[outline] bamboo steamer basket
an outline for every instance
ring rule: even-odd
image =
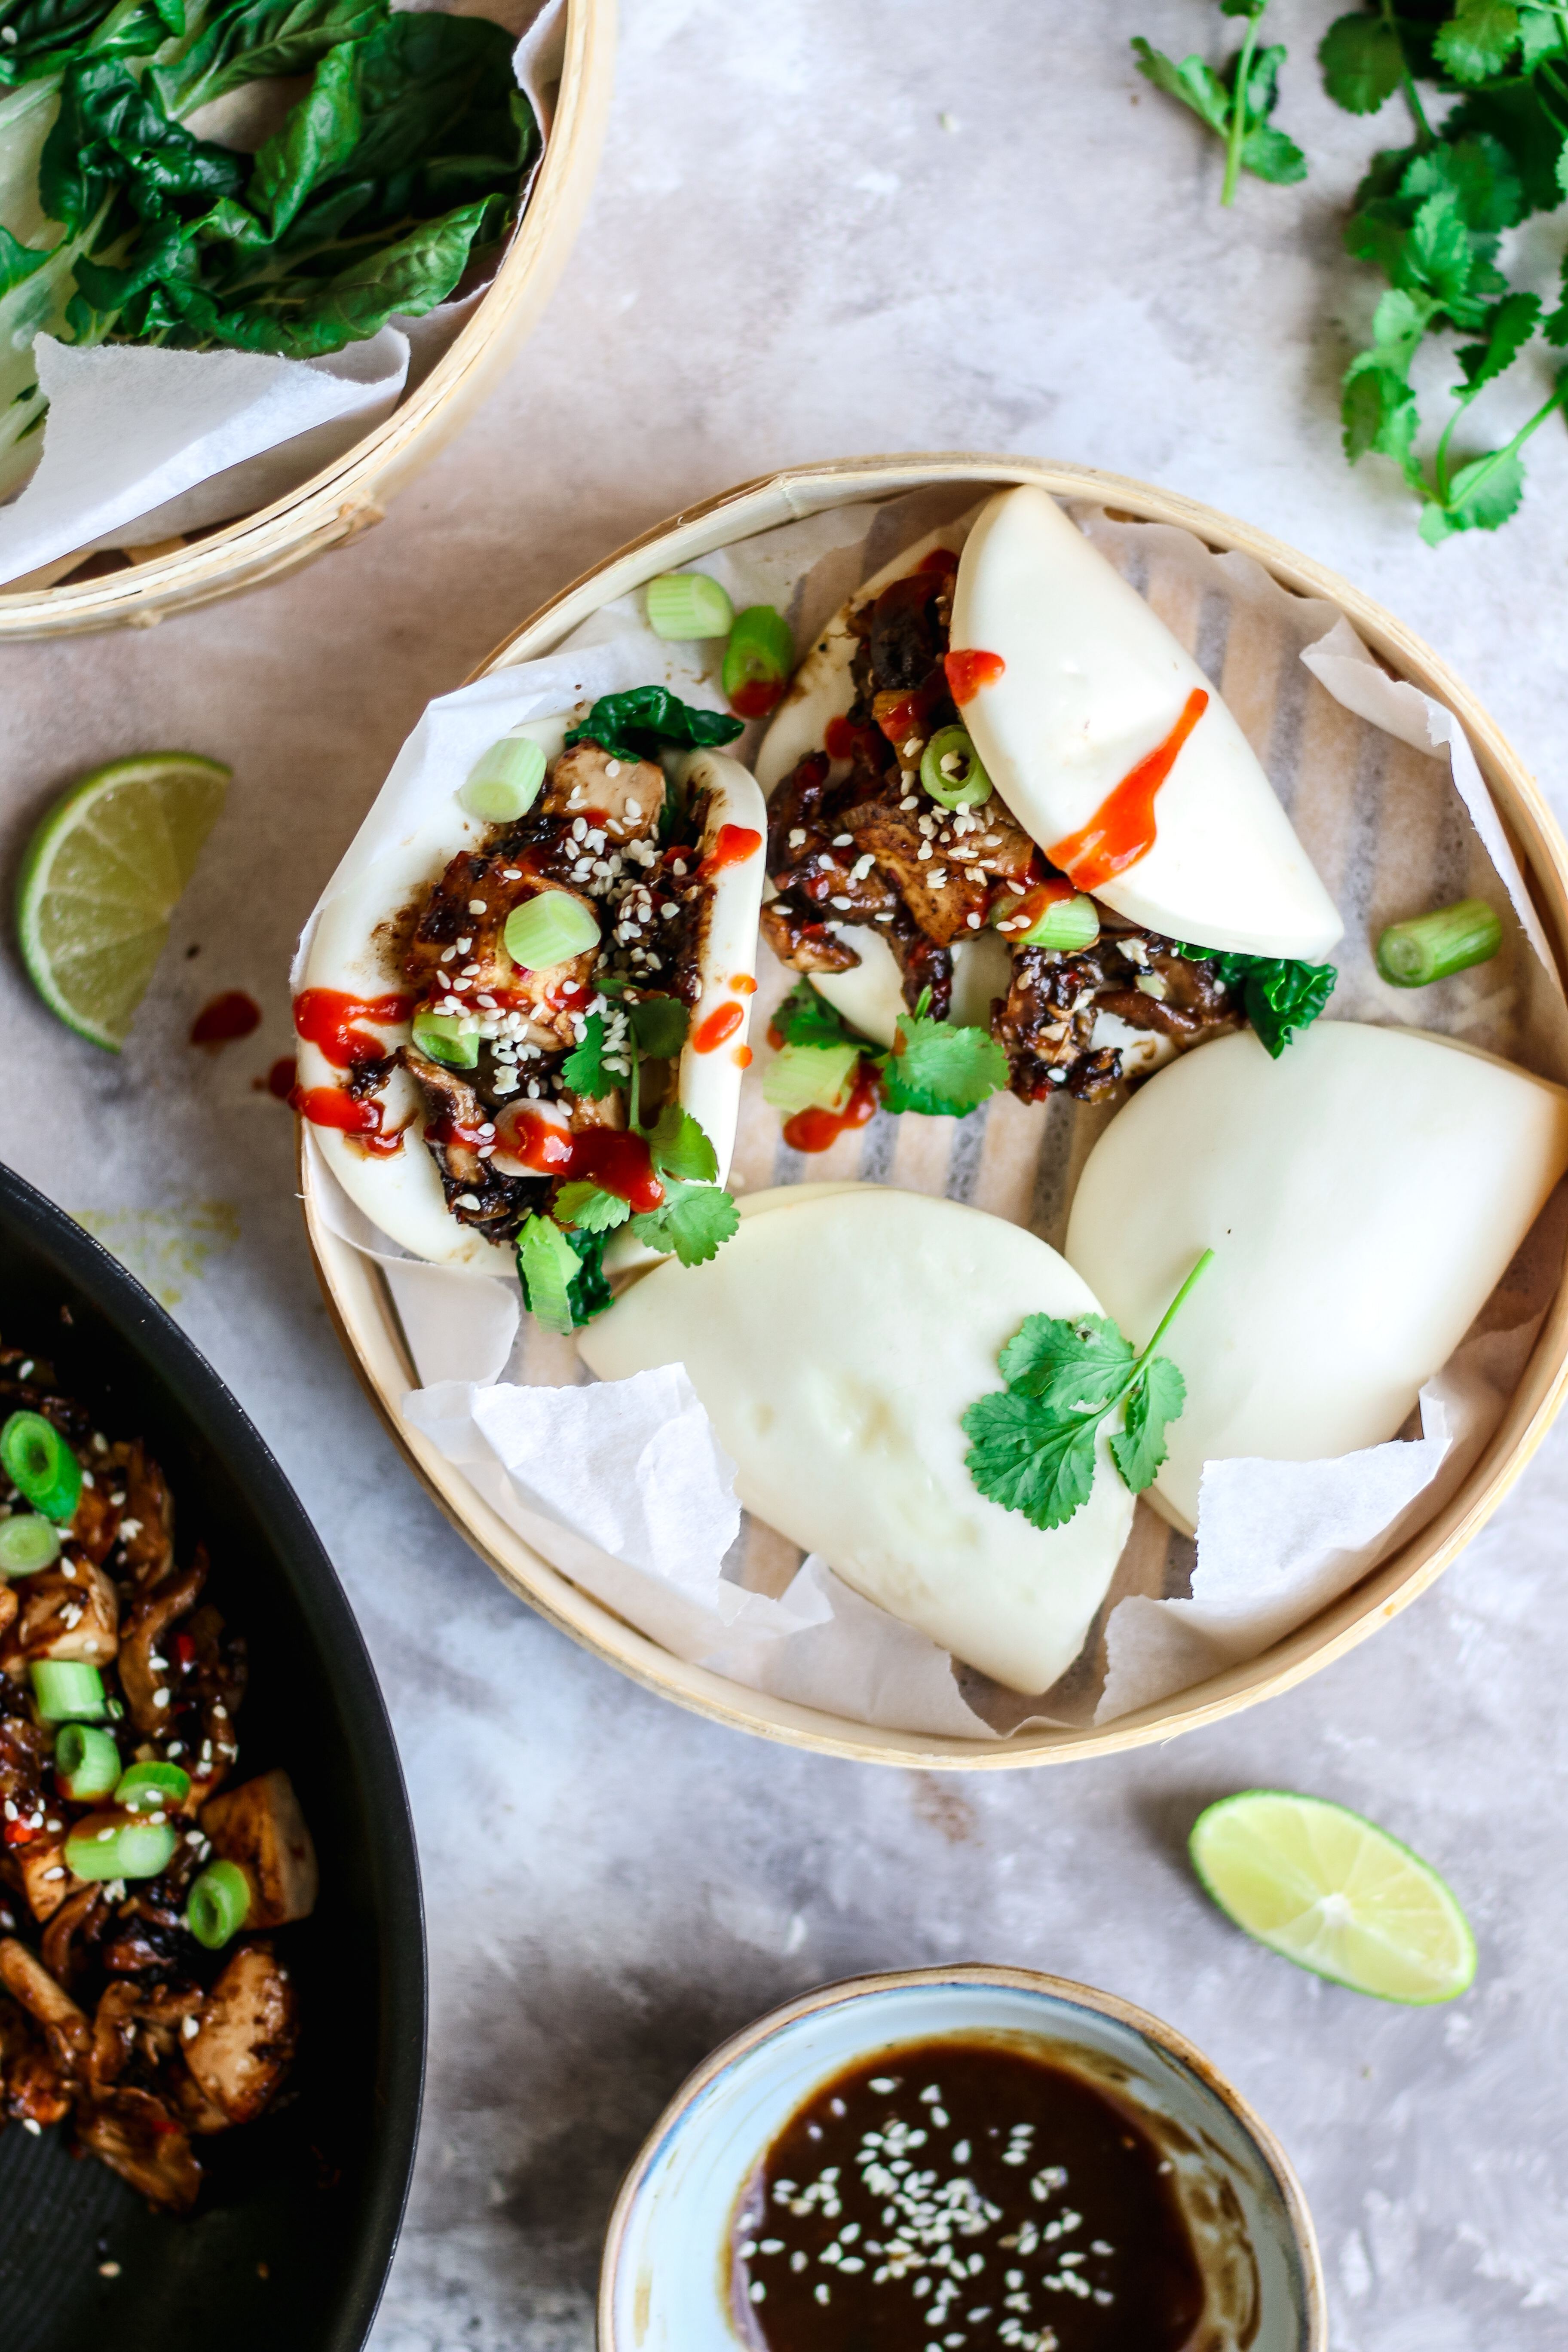
[[[301,1154],[303,1207],[318,1276],[341,1339],[400,1452],[433,1499],[507,1586],[560,1629],[641,1684],[707,1718],[795,1746],[860,1761],[936,1769],[1002,1770],[1117,1753],[1211,1723],[1291,1688],[1364,1640],[1426,1589],[1494,1513],[1546,1432],[1568,1387],[1568,1276],[1558,1289],[1525,1371],[1493,1438],[1445,1507],[1357,1586],[1260,1655],[1103,1727],[1026,1728],[1005,1739],[971,1739],[881,1729],[756,1692],[673,1656],[554,1570],[488,1507],[427,1439],[400,1418],[401,1399],[418,1381],[382,1271],[328,1226]],[[1561,969],[1568,939],[1568,847],[1532,777],[1487,711],[1431,649],[1390,614],[1332,572],[1277,541],[1194,499],[1112,474],[1013,457],[955,454],[851,459],[757,478],[682,512],[604,560],[540,608],[483,663],[475,676],[544,656],[602,605],[729,542],[837,506],[892,497],[941,481],[1035,484],[1061,499],[1100,502],[1125,517],[1184,527],[1215,551],[1240,551],[1289,589],[1335,604],[1389,668],[1444,702],[1463,723],[1516,850]]]
[[[443,448],[500,379],[543,310],[560,276],[584,212],[602,150],[612,89],[616,29],[616,0],[567,0],[563,74],[551,132],[525,210],[491,284],[434,370],[384,420],[331,465],[268,507],[196,538],[123,548],[130,567],[74,583],[65,576],[85,559],[71,554],[0,593],[0,641],[80,635],[113,627],[149,627],[178,613],[267,583],[356,540],[383,519],[391,498]]]

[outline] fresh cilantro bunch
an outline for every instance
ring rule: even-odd
[[[1331,964],[1315,965],[1298,960],[1265,958],[1176,942],[1176,951],[1189,961],[1212,961],[1224,985],[1239,996],[1247,1018],[1271,1056],[1278,1060],[1296,1031],[1310,1025],[1322,1012],[1337,982],[1337,969]]]
[[[889,1112],[915,1111],[931,1116],[963,1116],[1007,1086],[1008,1066],[1005,1052],[984,1028],[956,1025],[929,1017],[930,990],[924,990],[915,1011],[899,1015],[894,1047],[887,1053],[862,1042],[809,980],[801,979],[774,1014],[772,1025],[787,1047],[816,1047],[844,1044],[862,1045],[862,1058],[878,1071],[881,1102]]]
[[[1523,447],[1568,402],[1568,370],[1556,370],[1550,392],[1505,442],[1467,456],[1455,452],[1455,435],[1478,396],[1510,369],[1541,333],[1549,345],[1568,345],[1568,275],[1559,306],[1549,311],[1536,289],[1512,286],[1499,263],[1502,237],[1535,212],[1554,209],[1568,192],[1568,9],[1523,0],[1409,0],[1404,8],[1373,0],[1330,26],[1318,52],[1328,95],[1351,113],[1371,115],[1401,92],[1415,135],[1409,145],[1378,153],[1358,192],[1344,241],[1390,282],[1373,317],[1371,341],[1346,370],[1342,404],[1345,454],[1353,462],[1372,451],[1394,460],[1421,503],[1421,535],[1432,545],[1463,530],[1496,530],[1517,510],[1524,489]],[[1428,456],[1417,447],[1423,426],[1410,370],[1428,336],[1460,334],[1451,409]],[[1420,92],[1424,81],[1460,101],[1436,124]]]
[[[1131,41],[1141,73],[1157,88],[1189,107],[1226,144],[1226,163],[1220,203],[1231,205],[1242,170],[1277,184],[1299,182],[1307,175],[1307,161],[1298,144],[1270,123],[1278,98],[1278,77],[1287,54],[1284,46],[1257,47],[1268,0],[1219,0],[1223,14],[1247,20],[1242,47],[1218,72],[1194,53],[1178,62],[1156,50],[1141,36]]]
[[[1166,1458],[1165,1430],[1185,1405],[1185,1383],[1178,1366],[1157,1352],[1160,1343],[1215,1253],[1205,1249],[1183,1285],[1147,1346],[1137,1354],[1113,1321],[1095,1315],[1069,1318],[1029,1316],[997,1360],[1007,1387],[980,1398],[963,1416],[962,1426],[973,1442],[965,1462],[979,1492],[1008,1509],[1017,1510],[1042,1532],[1062,1526],[1087,1502],[1092,1490],[1099,1431],[1120,1408],[1123,1424],[1109,1435],[1110,1454],[1123,1483],[1136,1495],[1152,1484]]]

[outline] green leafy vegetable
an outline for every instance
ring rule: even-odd
[[[196,21],[166,62],[153,66],[146,78],[167,113],[180,117],[250,81],[305,74],[341,42],[363,37],[385,20],[384,0],[251,0],[251,5],[221,8]]]
[[[675,997],[651,995],[626,1008],[630,1025],[639,1049],[655,1059],[671,1059],[679,1054],[685,1044],[689,1025],[689,1013],[686,1005]]]
[[[647,1137],[651,1162],[660,1176],[695,1183],[711,1183],[717,1177],[717,1159],[713,1145],[694,1116],[676,1103],[668,1103]]]
[[[578,1318],[574,1315],[571,1290],[581,1270],[578,1255],[565,1232],[549,1216],[531,1214],[520,1230],[516,1245],[517,1264],[525,1306],[546,1328],[561,1333],[570,1332]]]
[[[1325,89],[1333,100],[1350,113],[1367,114],[1376,111],[1400,86],[1405,71],[1404,55],[1397,29],[1384,18],[1354,13],[1336,19],[1323,37],[1318,52]]]
[[[553,1205],[553,1213],[562,1224],[584,1233],[609,1232],[626,1221],[631,1213],[628,1201],[590,1181],[572,1181],[560,1186]]]
[[[1226,165],[1220,202],[1232,205],[1242,169],[1274,184],[1291,184],[1306,177],[1307,162],[1300,147],[1269,121],[1277,103],[1279,73],[1287,55],[1283,47],[1257,47],[1268,0],[1220,0],[1223,13],[1247,20],[1242,47],[1218,73],[1194,54],[1176,62],[1139,36],[1131,42],[1142,74],[1160,89],[1188,107],[1226,142]]]
[[[732,1196],[710,1183],[684,1182],[669,1179],[665,1181],[665,1201],[659,1208],[633,1217],[631,1231],[651,1248],[673,1253],[682,1265],[690,1266],[709,1261],[738,1228],[739,1215]]]
[[[957,1026],[930,1018],[921,1011],[899,1015],[896,1045],[883,1062],[882,1095],[885,1106],[891,1112],[915,1111],[933,1116],[962,1116],[1006,1086],[1009,1077],[1006,1052],[984,1028]]]
[[[1226,987],[1239,994],[1247,1018],[1272,1057],[1278,1059],[1294,1034],[1320,1017],[1337,982],[1337,969],[1330,964],[1315,965],[1297,960],[1264,958],[1175,942],[1175,951],[1189,961],[1210,961]]]
[[[605,1022],[604,1014],[593,1012],[585,1017],[584,1035],[562,1066],[562,1076],[566,1086],[579,1096],[597,1100],[617,1090],[626,1081],[626,1073],[608,1069],[605,1061]]]
[[[565,733],[566,747],[590,740],[613,755],[627,759],[654,758],[662,745],[710,749],[732,741],[743,731],[743,721],[724,713],[692,708],[664,688],[650,685],[599,698],[592,706],[587,719]]]
[[[777,1031],[785,1046],[836,1046],[852,1039],[853,1034],[838,1012],[806,977],[797,981],[772,1017],[771,1028]]]
[[[965,1461],[978,1490],[1005,1508],[1018,1510],[1042,1531],[1065,1525],[1087,1501],[1092,1489],[1099,1433],[1108,1418],[1122,1408],[1122,1427],[1109,1433],[1110,1454],[1124,1483],[1135,1494],[1152,1483],[1166,1457],[1164,1432],[1184,1407],[1186,1389],[1179,1369],[1156,1350],[1214,1253],[1206,1250],[1192,1269],[1147,1346],[1139,1354],[1110,1319],[1094,1315],[1068,1319],[1031,1315],[1003,1349],[997,1362],[1007,1386],[980,1398],[963,1415],[962,1425],[973,1442]]]

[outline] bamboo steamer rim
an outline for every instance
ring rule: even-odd
[[[724,2073],[783,2031],[805,2018],[887,1992],[915,1987],[977,1985],[1020,1990],[1096,2013],[1123,2027],[1189,2074],[1223,2105],[1253,2145],[1279,2196],[1300,2263],[1303,2329],[1294,2352],[1329,2352],[1327,2291],[1315,2225],[1303,2189],[1286,2149],[1247,2099],[1184,2033],[1163,2019],[1114,1993],[1045,1972],[1000,1964],[963,1963],[875,1972],[831,1981],[779,2004],[720,2043],[681,2084],[651,2129],[622,2181],[606,2230],[601,2260],[596,2341],[599,2352],[637,2352],[622,2337],[616,2323],[615,2296],[633,2208],[656,2158],[689,2110]],[[883,2045],[872,2042],[863,2055]]]
[[[637,1682],[705,1718],[789,1745],[852,1760],[937,1770],[1004,1770],[1122,1752],[1205,1726],[1289,1689],[1346,1654],[1424,1592],[1493,1514],[1541,1442],[1568,1391],[1568,1269],[1548,1309],[1527,1367],[1493,1436],[1454,1493],[1426,1525],[1350,1591],[1259,1655],[1101,1727],[1035,1727],[995,1740],[887,1730],[761,1693],[675,1657],[542,1559],[476,1493],[428,1438],[400,1418],[402,1398],[418,1379],[381,1269],[330,1231],[316,1197],[300,1130],[300,1186],[312,1258],[331,1318],[370,1399],[425,1491],[507,1586],[562,1631]],[[662,521],[584,572],[508,636],[468,680],[545,655],[601,604],[729,542],[828,509],[942,483],[1034,484],[1060,499],[1098,503],[1133,520],[1183,527],[1216,552],[1243,552],[1294,592],[1333,603],[1387,666],[1446,704],[1463,724],[1520,859],[1561,970],[1568,940],[1568,846],[1530,772],[1489,715],[1433,650],[1392,614],[1324,566],[1215,509],[1128,477],[1016,457],[959,452],[854,458],[756,478]]]
[[[129,569],[73,583],[0,591],[0,641],[82,634],[116,626],[148,627],[181,611],[268,583],[357,538],[384,517],[385,502],[445,445],[499,378],[547,303],[565,264],[591,192],[605,136],[612,91],[616,0],[565,0],[564,48],[557,103],[529,199],[489,287],[429,374],[382,421],[329,467],[265,507],[193,541],[134,562]]]

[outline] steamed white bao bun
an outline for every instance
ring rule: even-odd
[[[1331,1458],[1393,1439],[1485,1303],[1568,1164],[1568,1094],[1489,1055],[1420,1033],[1331,1021],[1313,1026],[1274,1062],[1250,1032],[1206,1044],[1152,1077],[1110,1123],[1086,1160],[1071,1213],[1065,1254],[1134,1345],[1142,1346],[1204,1248],[1216,1253],[1162,1346],[1186,1380],[1186,1408],[1168,1427],[1169,1456],[1149,1497],[1184,1530],[1195,1528],[1204,1463],[1242,1457],[1300,1461]]]
[[[1054,1250],[1018,1226],[951,1201],[858,1184],[785,1189],[744,1199],[739,1231],[708,1265],[688,1270],[668,1263],[641,1278],[579,1336],[579,1353],[599,1378],[614,1380],[671,1362],[682,1362],[736,1470],[735,1491],[746,1509],[826,1562],[864,1596],[1005,1685],[1028,1695],[1047,1690],[1079,1654],[1131,1528],[1135,1501],[1115,1471],[1102,1430],[1090,1497],[1064,1526],[1045,1533],[981,1494],[965,1465],[964,1411],[1003,1384],[996,1358],[1028,1314],[1068,1317],[1101,1311],[1090,1290]]]
[[[1168,937],[1217,950],[1308,961],[1321,960],[1343,933],[1341,919],[1235,718],[1195,663],[1150,607],[1042,489],[1026,486],[1002,491],[984,507],[961,552],[951,627],[952,648],[996,654],[1005,667],[961,707],[960,717],[1005,803],[1047,854],[1088,826],[1119,782],[1172,735],[1194,688],[1208,700],[1153,801],[1155,840],[1144,855],[1092,893],[1120,915]]]
[[[387,844],[372,864],[322,908],[300,984],[372,1000],[411,990],[397,951],[406,909],[432,889],[454,856],[481,849],[495,828],[466,810],[458,795],[466,777],[454,775],[450,790],[423,824]],[[390,1239],[422,1260],[506,1277],[516,1275],[514,1253],[461,1223],[447,1208],[438,1171],[423,1140],[426,1120],[423,1099],[412,1077],[399,1066],[382,1096],[385,1130],[407,1125],[401,1149],[383,1158],[367,1154],[351,1137],[321,1125],[310,1129],[333,1174],[358,1208]],[[746,1038],[754,974],[763,859],[760,854],[721,868],[710,884],[709,915],[699,960],[702,992],[693,1014],[693,1027],[732,994],[742,1017],[721,1051],[700,1055],[689,1043],[681,1056],[678,1094],[713,1143],[722,1185],[733,1148],[742,1074],[735,1055]],[[765,835],[766,816],[760,791],[750,772],[721,752],[681,752],[672,765],[677,782],[709,795],[702,843],[710,845],[726,823]],[[300,1040],[297,1065],[300,1088],[341,1087],[346,1076],[307,1041]],[[574,715],[563,714],[511,730],[539,743],[549,764],[560,757]],[[411,1022],[360,1023],[390,1054],[411,1034]]]

